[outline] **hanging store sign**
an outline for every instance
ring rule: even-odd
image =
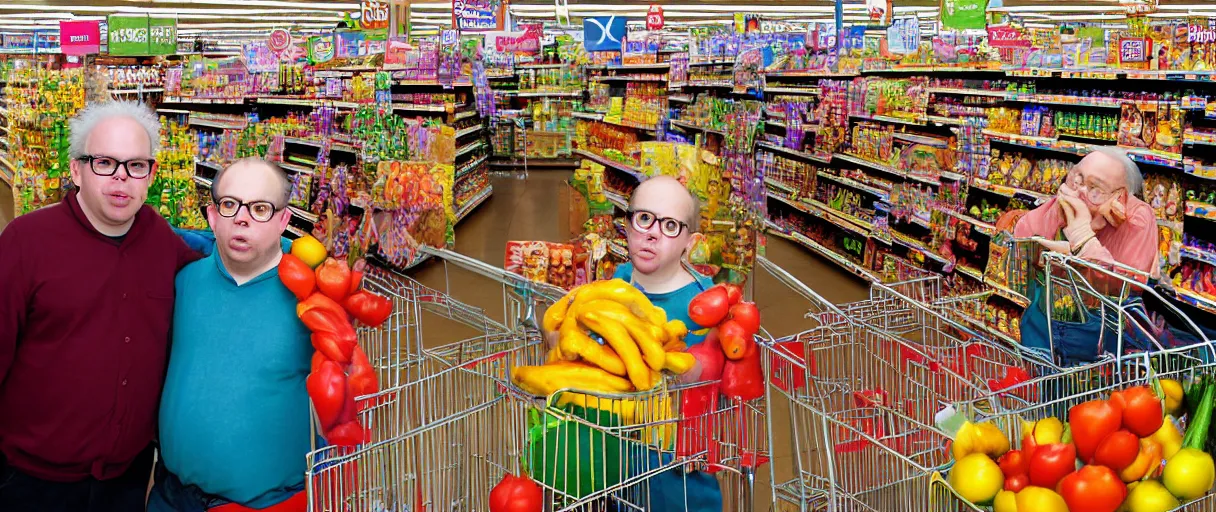
[[[83,55],[99,53],[101,44],[100,21],[60,21],[60,29],[61,53],[68,55]]]
[[[967,30],[965,29],[983,30],[986,26],[986,18],[987,0],[941,0],[940,11],[941,26],[946,29]]]
[[[389,5],[386,1],[376,0],[361,0],[360,5],[361,6],[359,23],[361,28],[365,30],[379,30],[388,28],[390,12]]]
[[[502,19],[503,3],[499,0],[452,0],[453,25],[460,31],[471,32],[480,32],[502,29]]]
[[[270,50],[275,53],[281,53],[286,50],[291,43],[291,33],[285,29],[274,29],[269,35],[267,43]]]
[[[149,20],[147,16],[111,15],[107,18],[108,36],[108,53],[113,56],[144,56],[149,55]]]
[[[331,61],[336,54],[333,36],[331,32],[331,34],[312,36],[308,38],[308,58],[310,63],[314,65]]]
[[[172,55],[176,53],[177,33],[177,20],[174,18],[149,18],[149,55]]]
[[[646,19],[646,29],[649,31],[653,31],[662,29],[665,21],[663,8],[657,4],[651,4],[648,11]]]
[[[622,40],[627,33],[626,18],[622,16],[605,16],[603,17],[588,17],[583,19],[584,37],[584,45],[587,52],[602,51],[620,51],[622,47]]]

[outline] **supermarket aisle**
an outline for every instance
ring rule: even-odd
[[[571,174],[560,171],[533,171],[526,180],[499,175],[492,179],[494,190],[492,197],[456,228],[456,251],[499,267],[503,266],[506,242],[512,240],[539,240],[560,241],[572,238],[568,218],[569,190],[565,182]],[[861,282],[829,262],[783,239],[773,237],[768,240],[768,257],[832,303],[852,302],[866,298],[867,289]],[[502,316],[501,289],[493,286],[488,280],[436,262],[428,262],[410,272],[419,282],[449,293],[463,302],[483,308],[492,316]],[[811,304],[768,275],[762,274],[756,278],[754,297],[762,312],[763,324],[775,336],[791,335],[812,325],[802,318]],[[439,339],[425,337],[427,346],[461,339],[470,332],[446,329]]]

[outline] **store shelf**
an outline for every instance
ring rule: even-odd
[[[1175,290],[1178,299],[1194,306],[1209,313],[1216,313],[1216,302],[1206,297],[1188,289],[1178,288]]]
[[[949,265],[950,262],[925,246],[923,243],[893,229],[891,232],[892,243],[917,251],[926,257],[944,265]]]
[[[652,125],[643,125],[631,123],[623,120],[621,121],[610,121],[605,117],[599,120],[607,124],[652,132],[656,130],[656,127]]]
[[[856,114],[850,114],[851,118],[882,122],[886,122],[900,124],[916,126],[924,126],[927,122],[923,119],[912,120],[882,115]]]
[[[422,104],[400,103],[393,103],[393,111],[437,112],[438,113],[442,113],[447,111],[447,106],[442,104]]]
[[[725,135],[724,131],[712,128],[702,126],[692,123],[674,119],[669,122],[674,126],[694,130],[702,131],[721,135]]]
[[[616,75],[614,76],[608,76],[592,77],[591,81],[610,82],[668,82],[668,78],[655,76],[653,77],[645,77],[622,75]]]
[[[149,94],[156,93],[161,93],[166,92],[164,88],[157,87],[155,88],[148,88],[140,90],[133,89],[113,90],[108,91],[112,94],[117,95]]]
[[[462,147],[456,152],[455,157],[460,157],[479,148],[484,146],[484,142],[482,140],[478,140],[474,142],[469,144]]]
[[[314,174],[315,170],[304,166],[287,162],[283,162],[279,164],[283,169],[299,173],[308,174]]]
[[[456,222],[458,223],[470,214],[475,208],[483,203],[489,198],[492,193],[492,186],[487,185],[484,190],[483,190],[460,207],[456,213]]]
[[[1181,156],[1168,156],[1144,150],[1131,149],[1127,151],[1128,157],[1139,164],[1143,164],[1161,166],[1171,168],[1177,170],[1185,170]]]
[[[888,165],[883,164],[855,156],[842,153],[837,153],[832,156],[836,159],[846,161],[864,167],[880,171],[890,175],[897,176],[902,178],[936,186],[940,186],[940,181],[906,173]]]
[[[624,70],[647,69],[667,69],[670,67],[670,63],[664,62],[662,63],[653,63],[631,64],[625,64],[609,65],[605,67],[605,69],[612,70]]]
[[[284,137],[285,142],[311,146],[321,148],[324,142],[319,140],[293,137]],[[353,146],[339,142],[332,142],[330,148],[333,150],[343,151],[352,153],[356,153],[359,151]]]
[[[474,170],[489,158],[489,155],[484,155],[479,158],[467,164],[456,172],[455,179],[459,180]]]
[[[967,124],[963,119],[941,116],[930,115],[926,117],[926,121],[932,123],[949,126],[963,126]]]
[[[1062,95],[1032,94],[1015,94],[1009,96],[1007,99],[1018,102],[1048,105],[1058,105],[1073,106],[1085,108],[1111,108],[1116,109],[1121,108],[1121,100],[1117,98],[1096,98]]]
[[[972,183],[972,187],[1009,198],[1018,198],[1033,201],[1037,203],[1042,203],[1049,199],[1049,195],[1033,191],[1006,186],[993,184],[987,181],[979,179],[975,179]]]
[[[564,63],[552,63],[550,64],[519,64],[514,66],[514,70],[539,69],[560,69],[574,66],[572,64]]]
[[[1180,256],[1189,259],[1206,263],[1212,265],[1216,265],[1216,253],[1189,246],[1182,246],[1180,249]]]
[[[850,187],[859,190],[867,192],[875,196],[880,200],[884,202],[889,201],[889,191],[863,183],[854,179],[824,172],[816,173],[817,177],[836,182]]]
[[[188,123],[191,126],[200,126],[220,129],[243,130],[247,125],[247,123],[237,124],[212,121],[201,119],[190,119]]]
[[[161,103],[195,104],[245,104],[245,97],[235,98],[206,98],[184,97],[164,97]]]
[[[319,218],[317,215],[294,206],[289,206],[288,208],[292,213],[293,216],[307,221],[311,223],[315,223],[318,222]]]
[[[831,163],[831,158],[823,158],[807,152],[790,149],[777,145],[764,142],[760,142],[756,144],[758,148],[793,156],[816,162],[825,163]]]
[[[477,116],[478,112],[474,110],[462,112],[456,114],[453,118],[454,121],[458,121],[469,118]]]
[[[767,93],[780,94],[807,95],[817,95],[821,94],[821,89],[817,87],[781,87],[775,86],[773,87],[765,87],[763,91]]]
[[[854,275],[870,282],[880,282],[879,278],[870,271],[805,236],[800,233],[788,233],[784,231],[770,220],[766,220],[766,227],[770,233],[798,244],[837,264]]]
[[[673,95],[668,97],[668,102],[688,103],[692,103],[695,99],[690,95]]]
[[[857,233],[868,237],[873,230],[873,226],[872,222],[866,221],[857,217],[835,209],[823,203],[813,199],[808,199],[807,203],[832,216],[848,224],[841,227],[851,228]],[[842,225],[838,222],[837,225]]]
[[[940,139],[931,137],[899,132],[894,132],[893,137],[894,139],[916,144],[920,144],[940,149],[944,149],[949,147],[949,143]]]
[[[189,115],[192,112],[189,110],[178,109],[162,108],[158,108],[156,112],[160,113],[175,114]]]
[[[542,91],[506,91],[507,94],[523,98],[536,97],[583,97],[583,91],[554,91],[550,92]]]
[[[572,151],[576,156],[580,156],[589,159],[607,167],[616,169],[625,172],[640,181],[644,180],[648,177],[638,169],[630,165],[612,160],[593,153],[589,151],[580,149],[576,149]]]
[[[788,184],[782,183],[773,179],[765,177],[765,184],[770,187],[779,190],[783,191],[790,194],[796,194],[797,190]]]
[[[603,121],[603,114],[599,113],[585,112],[573,112],[571,117],[596,121]]]
[[[15,166],[4,155],[0,155],[0,180],[12,188],[15,175]]]
[[[457,139],[473,134],[477,133],[483,130],[484,126],[480,124],[475,126],[467,128],[457,131],[455,135]]]
[[[854,233],[863,237],[869,237],[872,225],[826,206],[814,200],[798,200],[769,192],[768,197],[783,203],[805,213],[819,218],[836,226]],[[862,227],[858,224],[854,224],[853,220],[868,227]]]
[[[304,231],[289,224],[286,229],[287,232],[295,236],[295,238],[299,238],[305,236],[306,234]]]
[[[996,91],[980,89],[953,88],[945,87],[929,87],[925,90],[930,93],[935,93],[961,95],[988,97],[1005,98],[1009,98],[1012,94],[1007,91]]]
[[[993,224],[985,222],[965,214],[946,209],[941,209],[942,212],[952,217],[971,224],[977,232],[990,236],[994,235],[996,231],[995,227]]]

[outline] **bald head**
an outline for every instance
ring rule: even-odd
[[[683,220],[693,231],[699,226],[700,208],[697,198],[681,183],[674,177],[666,175],[657,175],[642,181],[636,188],[631,198],[630,209],[651,211],[661,216],[667,216]]]
[[[277,163],[252,157],[237,160],[225,168],[217,172],[212,185],[212,190],[216,198],[224,196],[220,191],[227,192],[230,187],[224,187],[223,178],[228,175],[252,173],[262,176],[268,181],[268,185],[273,194],[265,199],[272,202],[279,207],[285,207],[290,199],[293,186],[291,178],[286,173]],[[238,191],[245,193],[249,191]]]

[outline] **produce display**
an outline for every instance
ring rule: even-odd
[[[362,289],[362,272],[351,270],[346,262],[329,258],[322,244],[310,236],[303,236],[292,243],[291,254],[284,254],[278,268],[279,278],[300,302],[296,310],[303,324],[312,332],[311,340],[316,351],[312,359],[311,372],[306,381],[308,392],[327,443],[338,446],[354,446],[366,442],[370,435],[366,425],[362,424],[356,415],[359,411],[356,399],[379,392],[377,375],[356,335],[354,322],[372,328],[380,327],[392,313],[393,305],[389,299]]]
[[[1216,479],[1212,456],[1212,408],[1216,394],[1216,386],[1210,375],[1201,375],[1186,383],[1170,379],[1153,380],[1153,386],[1136,386],[1112,391],[1107,398],[1092,400],[1072,406],[1067,413],[1067,423],[1055,416],[1032,421],[1021,420],[1020,436],[1011,440],[996,422],[964,422],[954,434],[950,450],[954,463],[947,480],[956,494],[976,505],[991,506],[994,512],[1046,511],[1051,512],[1166,512],[1211,493]],[[1185,424],[1185,435],[1179,426]]]

